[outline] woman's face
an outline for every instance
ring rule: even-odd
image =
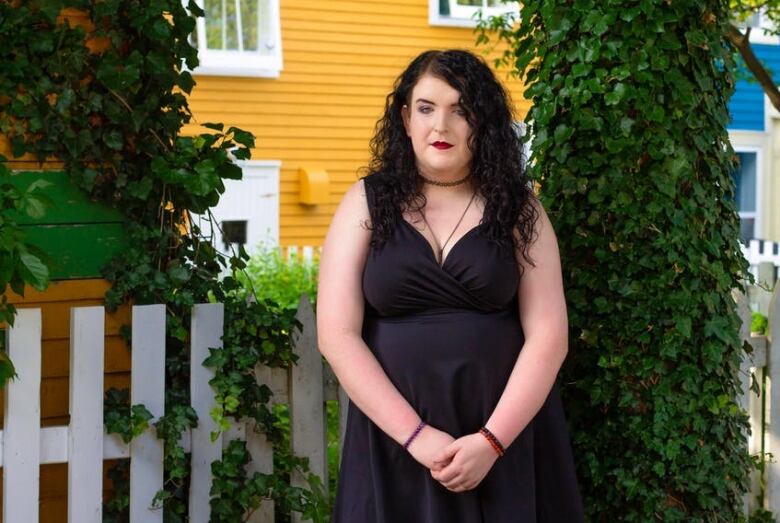
[[[402,106],[402,116],[407,134],[411,140],[418,170],[422,175],[438,178],[460,178],[468,175],[472,154],[468,146],[471,130],[466,118],[466,111],[459,105],[460,93],[443,80],[425,73],[418,81],[412,91],[409,105]]]

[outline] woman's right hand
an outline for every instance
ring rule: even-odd
[[[425,425],[420,432],[411,443],[407,449],[413,458],[430,470],[438,471],[449,463],[433,463],[433,457],[456,439],[450,435],[429,425]]]

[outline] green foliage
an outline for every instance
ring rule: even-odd
[[[763,335],[767,334],[768,322],[768,317],[759,312],[755,311],[751,313],[752,322],[751,320],[751,332],[756,333]]]
[[[9,301],[5,291],[9,288],[18,295],[24,296],[24,286],[27,284],[42,292],[49,284],[49,271],[43,260],[47,257],[40,250],[25,241],[23,230],[16,221],[15,216],[24,215],[34,218],[42,217],[50,203],[40,190],[49,183],[39,179],[22,192],[10,182],[11,173],[4,164],[5,158],[0,154],[0,287],[3,291],[0,300],[0,324],[4,323],[13,326],[16,309]],[[0,388],[4,387],[7,380],[16,376],[13,365],[4,349],[0,354]]]
[[[111,483],[111,487],[115,494],[108,498],[104,499],[103,506],[103,514],[102,523],[124,523],[129,521],[129,504],[130,500],[129,495],[129,460],[118,460],[113,466],[108,469],[107,475]]]
[[[154,417],[143,404],[130,406],[128,389],[117,389],[113,387],[106,391],[104,402],[104,423],[107,432],[118,434],[125,443],[129,443],[149,428],[149,421]]]
[[[571,350],[562,371],[563,392],[586,510],[589,521],[742,522],[742,495],[748,488],[748,472],[752,466],[746,448],[747,417],[735,400],[739,392],[738,372],[744,349],[739,338],[740,321],[730,291],[750,278],[738,241],[739,226],[732,177],[736,159],[725,127],[729,119],[726,103],[734,88],[732,50],[724,38],[728,14],[724,2],[644,0],[617,2],[535,0],[524,2],[516,26],[507,19],[495,19],[491,25],[510,46],[503,60],[517,70],[527,87],[525,94],[534,103],[526,118],[531,144],[530,173],[541,189],[540,198],[557,232],[568,306]]]
[[[295,460],[293,466],[307,478],[309,490],[290,486],[286,478],[257,472],[248,478],[245,468],[250,459],[244,442],[232,441],[224,452],[222,461],[214,463],[212,467],[214,478],[211,493],[212,523],[231,523],[243,520],[244,515],[258,509],[264,500],[275,500],[275,510],[287,515],[291,509],[302,513],[302,520],[323,523],[329,521],[329,506],[323,502],[325,495],[321,481],[316,475],[306,472],[305,462]]]
[[[193,213],[212,218],[209,209],[217,203],[228,179],[240,179],[243,173],[233,160],[249,159],[255,138],[247,131],[217,123],[204,125],[210,132],[182,137],[180,129],[192,119],[186,98],[196,83],[183,65],[193,69],[199,59],[189,40],[201,9],[191,0],[186,8],[180,0],[34,0],[0,4],[0,109],[0,133],[9,139],[14,157],[31,154],[41,161],[53,159],[61,162],[73,182],[93,199],[123,210],[130,247],[102,270],[112,285],[105,298],[108,310],[130,302],[135,304],[164,303],[166,307],[166,413],[154,425],[164,444],[165,489],[154,500],[162,505],[166,522],[186,521],[190,458],[179,445],[182,432],[197,425],[197,416],[189,406],[190,314],[193,304],[217,300],[225,304],[227,330],[222,351],[213,351],[207,363],[216,369],[217,409],[213,414],[224,431],[229,417],[253,418],[273,432],[274,418],[267,406],[271,391],[251,379],[250,367],[258,361],[275,367],[294,364],[288,338],[295,324],[291,314],[270,303],[249,304],[236,275],[245,268],[248,257],[243,249],[229,258],[220,254],[192,221]],[[5,209],[39,214],[46,204],[32,189],[21,195],[6,183],[5,158],[0,158],[0,283],[16,291],[26,282],[43,289],[47,279],[44,256],[28,247]],[[105,424],[128,441],[145,429],[151,418],[143,406],[129,406],[121,392],[108,393]],[[121,520],[125,507],[126,486],[118,471],[114,499],[106,503],[106,519]],[[89,34],[79,25],[57,20],[62,8],[79,8],[95,28]],[[279,503],[300,510],[313,510],[300,499],[319,495],[314,489],[286,501],[282,497],[293,491],[279,490]],[[4,296],[0,313],[10,321],[14,312]],[[13,370],[0,359],[0,378]],[[102,43],[103,49],[92,53],[87,46]],[[218,499],[230,503],[223,491]],[[275,471],[272,482],[282,481]]]
[[[239,280],[248,291],[253,293],[258,301],[278,304],[283,310],[297,310],[301,294],[307,294],[314,306],[316,300],[318,269],[318,261],[307,261],[298,257],[292,257],[286,261],[277,248],[260,246],[257,252],[248,261],[246,270],[238,276]]]
[[[331,399],[326,402],[327,449],[328,475],[329,502],[332,507],[335,506],[335,495],[337,491],[338,483],[340,461],[339,442],[339,402]]]
[[[298,358],[292,351],[291,336],[294,329],[300,329],[300,323],[294,318],[295,311],[289,311],[284,315],[276,314],[263,303],[227,302],[225,313],[225,332],[223,336],[223,349],[210,349],[210,355],[202,364],[215,369],[215,376],[210,382],[216,393],[216,405],[211,413],[220,431],[212,433],[212,440],[230,427],[230,418],[237,420],[252,419],[262,426],[271,441],[275,441],[273,424],[274,418],[267,405],[273,392],[265,385],[258,385],[254,368],[259,364],[275,367],[290,367]]]

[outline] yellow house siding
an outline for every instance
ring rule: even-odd
[[[465,48],[475,50],[475,36],[471,28],[439,27],[428,24],[428,0],[383,1],[379,0],[347,1],[281,0],[283,70],[278,79],[196,76],[197,85],[189,102],[197,123],[217,121],[241,127],[255,134],[257,141],[253,159],[281,160],[280,185],[280,241],[282,245],[321,245],[333,212],[346,189],[358,179],[360,169],[368,162],[368,146],[376,121],[381,117],[385,100],[395,78],[415,55],[426,49]],[[299,204],[298,170],[302,167],[326,168],[331,182],[329,203],[313,206]],[[505,71],[498,74],[508,87],[516,105],[518,120],[527,112],[528,105],[522,97],[522,84],[516,80],[507,80]],[[196,126],[189,126],[187,132],[197,132]]]

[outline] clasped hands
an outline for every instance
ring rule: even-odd
[[[461,492],[475,488],[485,477],[497,459],[498,455],[484,436],[478,433],[470,434],[457,439],[448,434],[427,424],[407,448],[415,459],[429,469],[433,478],[440,482],[444,487],[453,492]]]

